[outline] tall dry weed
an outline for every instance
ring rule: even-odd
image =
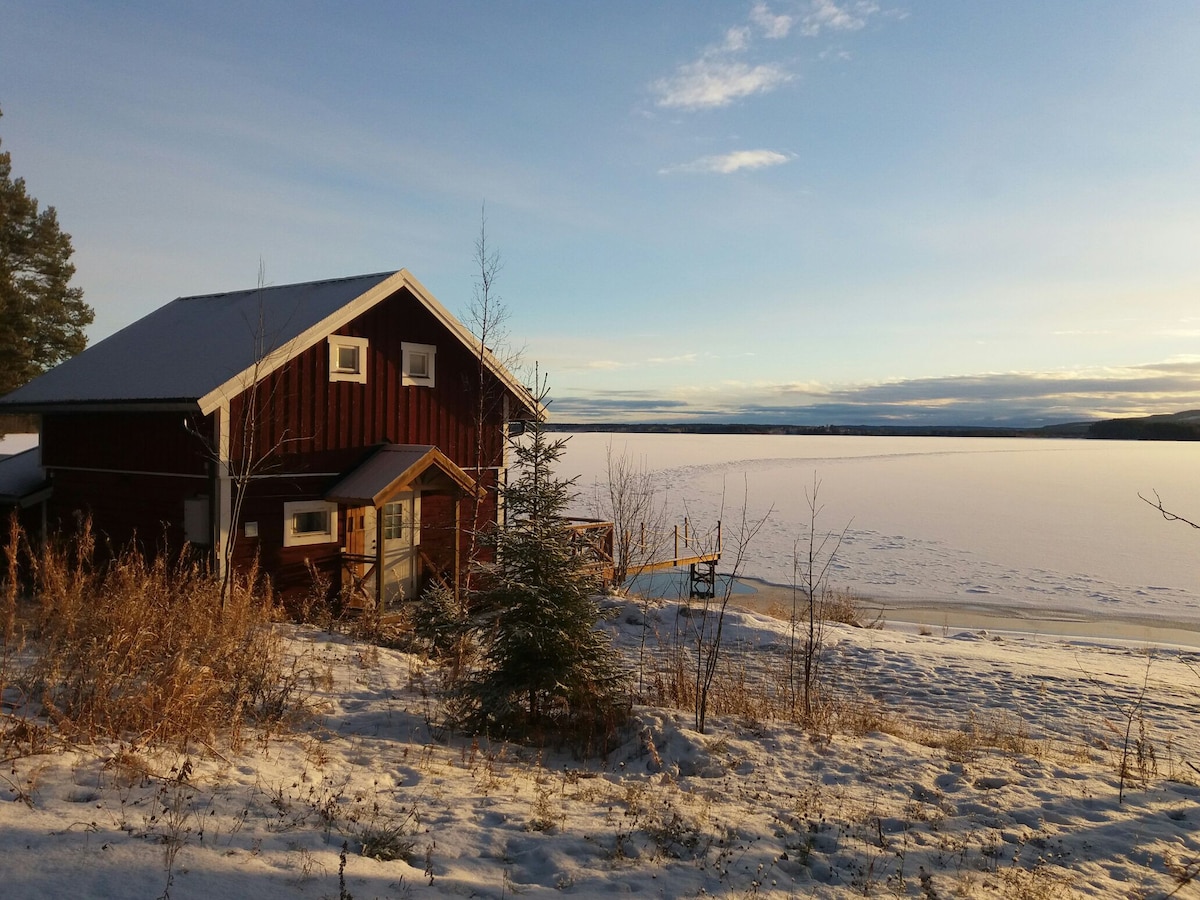
[[[69,739],[117,738],[142,743],[212,742],[218,729],[236,745],[246,724],[276,722],[299,708],[298,673],[285,667],[282,641],[272,628],[275,608],[255,571],[237,577],[222,603],[222,584],[184,551],[174,563],[162,555],[149,562],[135,549],[126,550],[102,568],[92,564],[94,541],[86,522],[74,540],[49,543],[44,549],[26,554],[33,592],[29,661],[20,675],[27,696],[38,700],[33,710]]]

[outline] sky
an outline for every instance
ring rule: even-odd
[[[474,247],[482,226],[503,264],[496,285],[512,343],[549,378],[552,417],[563,422],[676,421],[872,424],[1039,424],[1200,408],[1200,4],[1104,2],[1004,3],[801,0],[797,2],[306,2],[102,3],[8,0],[0,33],[0,138],[17,174],[74,238],[77,283],[97,312],[88,336],[95,342],[178,296],[255,287],[261,262],[269,285],[407,268],[454,313],[467,313],[478,276]]]

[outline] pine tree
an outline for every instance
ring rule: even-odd
[[[12,179],[11,153],[0,151],[0,396],[7,394],[48,369],[81,351],[86,345],[85,327],[93,321],[94,312],[83,300],[82,289],[68,286],[76,268],[69,261],[73,251],[70,235],[60,230],[54,206],[39,211],[37,199],[28,195],[23,178]]]
[[[564,514],[573,496],[573,480],[557,479],[553,471],[565,448],[566,440],[550,441],[539,420],[513,445],[517,477],[502,490],[507,522],[495,533],[496,564],[481,585],[473,624],[480,647],[479,665],[459,691],[461,722],[466,729],[508,739],[544,739],[552,734],[589,743],[603,739],[620,720],[626,677],[618,652],[607,637],[597,630],[599,577],[589,573],[574,544]]]

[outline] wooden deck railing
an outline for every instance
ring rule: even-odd
[[[623,544],[627,548],[630,559],[627,577],[682,566],[716,562],[720,557],[722,549],[722,527],[720,521],[713,529],[697,530],[686,518],[683,523],[667,529],[650,529],[643,524],[627,536]],[[605,579],[611,581],[618,550],[614,523],[597,519],[573,518],[567,520],[578,552],[588,560],[589,567],[600,573]]]
[[[601,577],[607,582],[612,580],[614,556],[614,523],[596,519],[571,518],[566,520],[573,550],[577,558],[581,559],[586,570]]]

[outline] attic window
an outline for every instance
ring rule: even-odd
[[[435,345],[402,342],[402,386],[420,386],[433,387],[435,382],[435,359],[436,349]]]
[[[366,383],[366,368],[368,339],[364,338],[336,335],[332,335],[328,337],[329,351],[329,381],[334,382],[344,381],[360,383]]]
[[[337,504],[324,501],[299,501],[284,503],[284,547],[336,542],[337,538]]]

